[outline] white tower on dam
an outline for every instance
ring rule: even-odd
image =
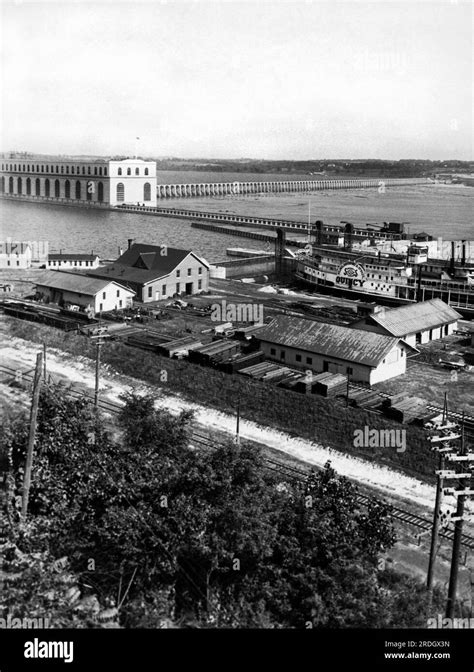
[[[156,206],[157,185],[156,182],[156,163],[153,161],[146,162],[139,159],[128,159],[120,161],[109,161],[110,189],[110,205],[123,205],[130,204],[135,205]]]

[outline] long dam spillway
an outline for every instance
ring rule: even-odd
[[[323,190],[354,189],[367,188],[377,188],[382,190],[386,187],[391,187],[411,185],[424,185],[432,183],[426,178],[411,178],[389,179],[374,179],[326,180],[252,181],[244,182],[240,181],[216,183],[157,184],[157,198],[187,198],[203,196],[241,195],[246,194],[305,192]]]

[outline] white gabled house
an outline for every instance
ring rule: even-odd
[[[174,296],[193,295],[208,291],[209,285],[209,264],[190,250],[185,250],[163,246],[140,244],[134,244],[114,262],[87,274],[99,278],[114,280],[134,290],[137,299],[145,303],[170,298]]]
[[[49,303],[57,303],[59,306],[69,308],[76,305],[80,311],[85,313],[92,317],[103,312],[127,308],[133,304],[134,291],[112,280],[104,280],[87,276],[82,274],[75,274],[67,272],[44,271],[43,275],[36,280],[36,298]]]

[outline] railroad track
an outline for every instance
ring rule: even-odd
[[[22,302],[35,308],[35,312],[39,315],[50,316],[57,316],[61,317],[59,310],[40,307],[33,301],[24,300]],[[271,299],[266,300],[263,298],[265,305],[275,310],[289,314],[300,315],[300,312],[290,310],[283,304],[278,303]],[[464,426],[466,436],[472,439],[474,438],[474,416],[464,414]],[[171,314],[186,317],[186,312],[172,307],[169,307],[164,309]],[[443,408],[439,406],[427,403],[426,408],[431,411],[439,414],[443,414]],[[461,423],[463,419],[462,413],[449,411],[449,416]],[[367,389],[365,386],[349,383],[350,389]],[[305,316],[314,321],[321,321],[324,319],[310,314]],[[143,328],[144,330],[157,331],[147,322]],[[388,399],[391,395],[383,392],[377,391],[380,396]],[[74,319],[68,317],[62,316],[65,321]],[[120,334],[117,334],[117,338],[120,338]],[[2,302],[0,302],[0,307],[2,307]],[[327,321],[326,317],[323,321]]]
[[[319,471],[323,469],[312,464],[305,469],[292,466],[280,461],[264,456],[264,462],[267,469],[287,478],[305,483],[311,471]],[[426,532],[430,531],[432,527],[432,521],[392,505],[392,518],[399,523],[412,526],[421,531]],[[216,447],[220,445],[214,438],[194,430],[191,434],[191,441],[195,444],[207,447]],[[118,403],[99,398],[98,407],[108,413],[119,414],[124,407]],[[76,398],[86,398],[93,402],[93,393],[68,388],[67,395]],[[462,538],[462,544],[466,549],[474,550],[474,538],[464,534]],[[9,375],[14,380],[17,375],[17,370],[0,364],[0,372]],[[358,492],[357,501],[362,506],[368,506],[371,497]],[[452,542],[454,534],[452,530],[442,529],[439,536]],[[33,379],[33,370],[22,371],[22,377]]]
[[[277,473],[302,483],[305,483],[311,471],[322,471],[322,468],[313,465],[305,469],[292,466],[265,456],[264,461],[266,468]],[[432,521],[407,511],[399,507],[392,505],[392,518],[399,522],[415,527],[423,531],[431,531],[432,527]],[[197,443],[209,446],[210,438],[203,435],[193,432],[192,438]],[[356,499],[360,505],[365,507],[369,504],[371,497],[358,492]],[[467,548],[474,551],[474,539],[468,535],[463,535],[462,544]],[[440,536],[451,541],[452,541],[454,534],[452,530],[440,530]],[[358,484],[351,479],[347,479],[356,485]]]

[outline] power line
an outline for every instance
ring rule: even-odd
[[[461,428],[461,447],[457,457],[462,458],[469,458],[466,460],[462,460],[461,463],[466,461],[470,470],[468,473],[465,468],[463,473],[457,473],[455,478],[459,480],[460,490],[455,490],[453,495],[457,496],[457,506],[456,513],[454,518],[455,526],[452,552],[451,565],[446,614],[447,618],[453,618],[454,614],[456,599],[459,567],[460,551],[466,498],[474,494],[474,489],[470,488],[473,472],[469,462],[472,461],[474,466],[474,454],[468,454],[464,438],[464,418]]]
[[[440,519],[444,518],[445,527],[454,521],[454,530],[446,613],[447,618],[453,618],[455,609],[456,599],[465,505],[466,499],[474,494],[474,489],[470,487],[474,472],[474,453],[467,450],[464,432],[464,412],[460,425],[449,421],[448,417],[447,398],[445,393],[445,403],[443,411],[442,420],[433,426],[434,433],[428,439],[432,444],[432,449],[439,454],[439,463],[436,471],[437,485],[429,564],[427,578],[427,587],[429,594],[429,606],[431,606],[434,578],[434,568],[437,550]],[[441,511],[442,496],[453,496],[457,498],[457,504],[455,513]],[[459,487],[444,487],[444,480],[454,481]],[[460,464],[461,471],[455,469]]]

